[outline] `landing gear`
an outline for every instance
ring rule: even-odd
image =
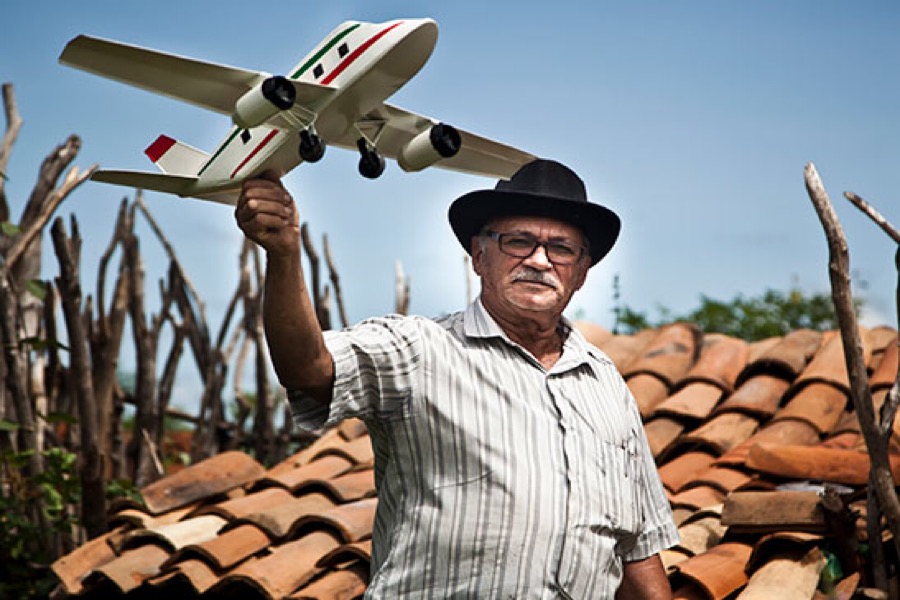
[[[377,149],[372,146],[363,138],[358,138],[357,145],[360,153],[359,170],[360,174],[365,177],[371,179],[376,179],[385,171],[385,160],[377,151]]]
[[[324,155],[326,148],[324,141],[320,136],[308,129],[300,130],[300,138],[299,153],[303,161],[313,163],[318,162]]]

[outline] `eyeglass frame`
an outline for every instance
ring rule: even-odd
[[[589,252],[589,248],[585,245],[581,244],[572,244],[571,249],[578,251],[577,256],[569,262],[568,259],[561,260],[555,259],[551,255],[551,247],[557,247],[571,248],[568,243],[555,242],[551,240],[542,241],[530,234],[522,232],[515,232],[501,233],[488,229],[484,229],[480,235],[491,238],[497,242],[499,250],[505,255],[521,259],[526,259],[533,256],[538,247],[543,247],[545,255],[552,264],[562,266],[570,266],[576,264]],[[522,255],[511,253],[504,245],[503,238],[507,238],[511,236],[527,240],[533,242],[533,247],[527,253]]]

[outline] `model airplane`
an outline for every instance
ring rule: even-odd
[[[302,162],[316,162],[322,158],[328,144],[360,152],[359,171],[364,177],[377,178],[385,168],[384,156],[395,159],[404,171],[419,171],[431,165],[498,178],[508,178],[522,165],[534,159],[533,155],[388,104],[384,101],[414,76],[427,61],[437,40],[437,24],[429,18],[375,24],[351,21],[341,24],[284,77],[220,65],[82,35],[70,41],[58,59],[64,64],[232,116],[233,127],[211,155],[162,134],[144,151],[163,173],[101,169],[92,175],[93,180],[234,204],[242,181],[271,168],[283,175]]]

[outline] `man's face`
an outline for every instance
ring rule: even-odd
[[[525,316],[536,313],[559,316],[572,296],[584,283],[590,263],[586,240],[578,228],[551,218],[539,217],[504,217],[491,222],[486,229],[501,235],[516,234],[517,238],[532,239],[542,243],[552,243],[577,249],[584,248],[582,256],[573,264],[557,264],[548,254],[547,247],[539,246],[528,257],[517,257],[501,251],[500,240],[483,236],[472,242],[472,257],[474,270],[482,278],[482,299],[486,306],[494,311],[501,310],[515,316]],[[507,251],[514,247],[510,244],[506,247]]]

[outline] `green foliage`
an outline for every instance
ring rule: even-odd
[[[21,474],[33,457],[33,451],[7,452],[0,454],[0,476],[4,484],[0,493],[0,597],[29,599],[46,597],[56,584],[55,577],[48,568],[52,556],[51,541],[55,536],[67,537],[78,523],[75,511],[80,499],[80,481],[76,474],[76,455],[61,448],[53,448],[42,452],[45,468],[28,481]]]
[[[626,306],[617,307],[617,330],[632,332],[645,328],[654,327],[677,321],[695,322],[705,333],[717,332],[752,341],[783,335],[793,330],[806,328],[822,331],[836,329],[838,325],[831,297],[825,294],[806,295],[796,287],[786,292],[768,289],[759,297],[746,297],[740,294],[730,301],[721,301],[702,294],[699,307],[684,314],[676,315],[664,307],[658,308],[659,318],[652,320],[644,313],[635,311]],[[856,300],[857,314],[863,305],[863,300]]]
[[[21,231],[19,227],[12,223],[8,221],[0,222],[0,233],[6,236],[11,237],[17,234]]]

